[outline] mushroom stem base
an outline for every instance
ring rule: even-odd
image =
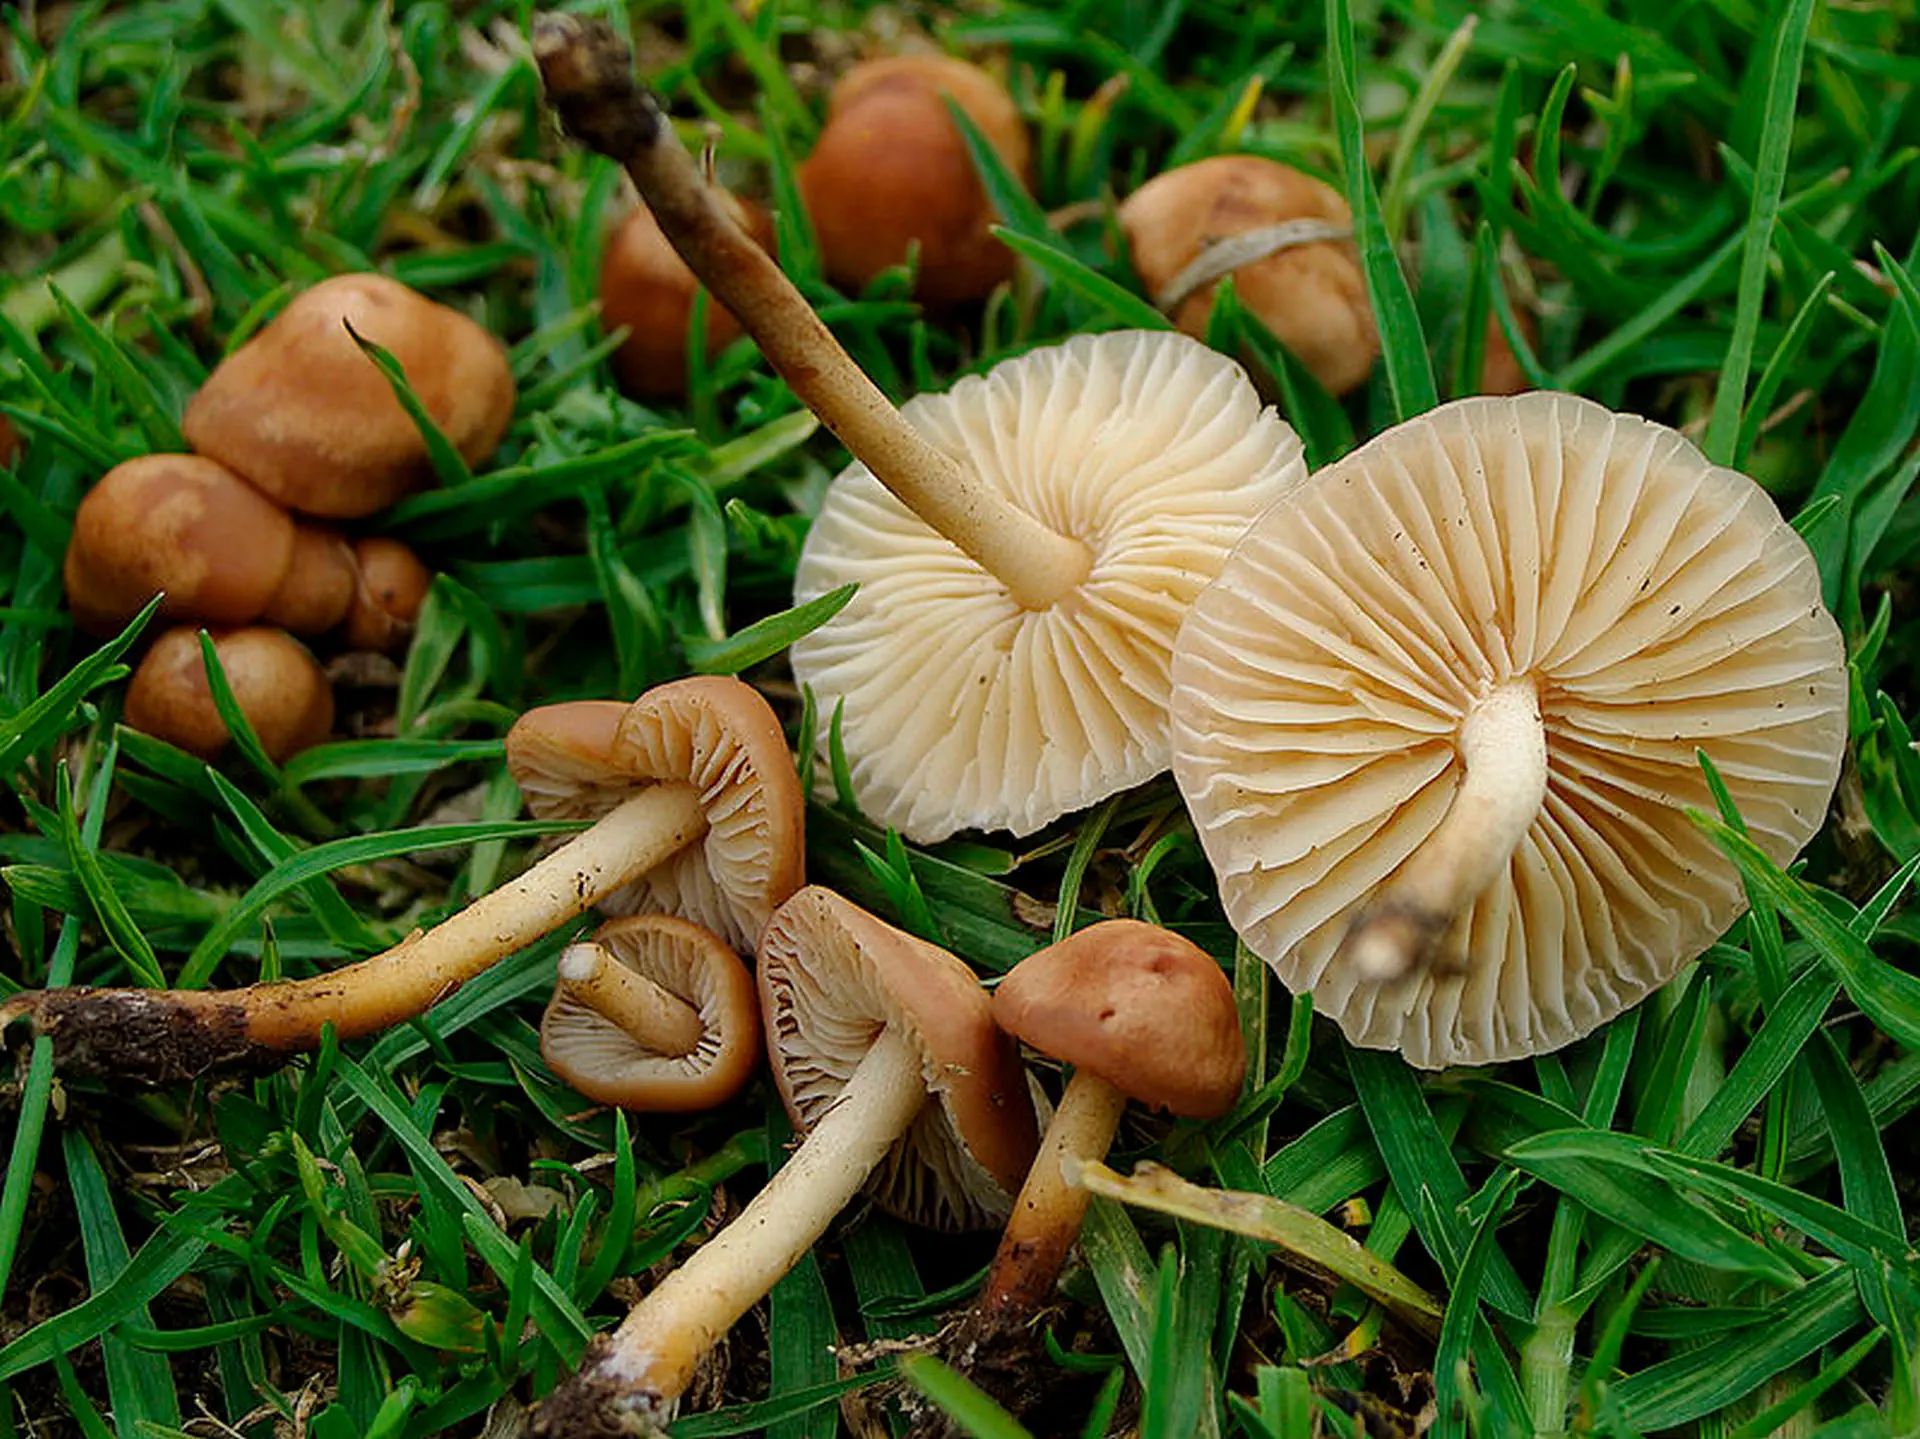
[[[607,1408],[654,1414],[677,1398],[691,1379],[700,1360],[732,1325],[785,1275],[855,1195],[928,1101],[921,1056],[915,1041],[889,1027],[860,1062],[848,1084],[799,1147],[737,1217],[641,1300],[584,1369],[548,1403],[577,1386],[615,1397],[601,1401]]]
[[[1063,1157],[1094,1161],[1103,1157],[1111,1145],[1127,1102],[1125,1094],[1089,1070],[1079,1069],[1068,1084],[1014,1205],[976,1308],[983,1315],[996,1318],[1034,1312],[1046,1302],[1076,1237],[1089,1199],[1087,1190],[1068,1184],[1062,1170]]]
[[[1548,781],[1546,738],[1536,687],[1530,677],[1518,677],[1494,689],[1470,709],[1458,732],[1457,751],[1465,772],[1444,818],[1381,892],[1355,919],[1342,947],[1361,972],[1378,981],[1393,981],[1433,962],[1458,919],[1507,867],[1544,803]]]

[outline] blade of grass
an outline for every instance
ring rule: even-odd
[[[1768,66],[1766,92],[1751,206],[1744,232],[1744,248],[1732,335],[1720,374],[1704,448],[1707,458],[1723,465],[1735,462],[1743,403],[1766,290],[1774,231],[1786,178],[1805,47],[1815,0],[1787,0],[1776,26]]]

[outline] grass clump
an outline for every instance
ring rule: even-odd
[[[1909,577],[1920,560],[1920,201],[1911,24],[1894,8],[1456,3],[1014,5],[962,16],[808,0],[756,6],[630,6],[646,70],[677,111],[709,122],[721,175],[775,201],[783,266],[894,401],[1077,331],[1163,323],[1114,251],[1109,202],[1168,165],[1236,149],[1296,164],[1348,195],[1384,353],[1368,387],[1336,403],[1225,292],[1209,339],[1264,369],[1316,466],[1434,400],[1469,392],[1496,333],[1527,378],[1674,424],[1766,484],[1810,544],[1851,658],[1853,753],[1828,829],[1790,874],[1744,840],[1736,813],[1702,816],[1747,880],[1751,912],[1666,992],[1576,1046],[1525,1065],[1421,1079],[1393,1056],[1350,1050],[1233,941],[1171,783],[1160,780],[1017,845],[995,836],[920,849],[872,829],[811,773],[810,873],[994,975],[1075,923],[1122,912],[1169,923],[1232,966],[1254,1067],[1245,1101],[1215,1124],[1123,1133],[1119,1152],[1337,1221],[1403,1281],[1445,1300],[1428,1333],[1273,1240],[1096,1199],[1038,1364],[1061,1401],[1035,1432],[1275,1438],[1431,1426],[1444,1434],[1907,1434],[1920,1426],[1920,1271],[1912,1255],[1920,1021],[1908,887],[1920,854]],[[500,737],[529,703],[619,695],[689,672],[742,673],[781,703],[802,750],[838,723],[791,689],[780,651],[846,597],[787,612],[806,519],[842,456],[744,341],[695,360],[685,406],[642,406],[616,390],[594,304],[603,231],[624,204],[615,168],[556,143],[523,42],[526,7],[165,1],[6,13],[0,56],[0,411],[27,442],[0,480],[0,830],[9,906],[0,991],[70,982],[190,986],[306,974],[385,947],[490,888],[549,827],[522,820]],[[709,1116],[633,1119],[585,1104],[545,1069],[533,1027],[568,931],[506,960],[412,1025],[239,1084],[137,1094],[55,1078],[44,1044],[23,1050],[0,1095],[0,1434],[505,1434],[665,1262],[737,1208],[790,1137],[768,1086]],[[178,443],[183,405],[220,355],[325,274],[377,267],[476,318],[509,343],[519,406],[502,452],[476,473],[446,450],[439,487],[403,498],[383,521],[439,569],[404,662],[336,664],[341,738],[278,764],[245,740],[215,769],[117,723],[140,620],[103,648],[76,633],[60,599],[60,561],[79,496],[114,462]],[[900,271],[835,293],[791,197],[833,71],[923,25],[952,47],[998,55],[1038,142],[1030,196],[975,133],[970,149],[1022,269],[1012,285],[956,321],[923,314]],[[934,1358],[891,1356],[969,1297],[993,1241],[936,1241],[870,1215],[841,1226],[734,1335],[673,1430],[683,1435],[905,1432],[889,1393],[921,1393],[970,1435],[1017,1435],[1013,1421]]]

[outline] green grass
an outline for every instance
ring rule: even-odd
[[[975,146],[1022,278],[962,325],[920,315],[897,274],[854,296],[827,289],[807,225],[780,217],[786,263],[859,360],[898,398],[1079,330],[1159,322],[1118,257],[1104,202],[1166,164],[1236,147],[1301,165],[1348,193],[1386,350],[1369,388],[1337,404],[1226,293],[1210,337],[1257,360],[1318,464],[1438,398],[1471,391],[1489,315],[1534,377],[1678,425],[1761,480],[1811,544],[1853,657],[1853,754],[1833,823],[1790,874],[1744,840],[1736,813],[1700,817],[1745,876],[1752,912],[1663,994],[1566,1052],[1496,1071],[1418,1077],[1393,1057],[1351,1051],[1234,944],[1170,783],[1157,782],[1016,846],[995,835],[920,851],[855,819],[825,775],[812,789],[810,873],[995,974],[1073,923],[1126,911],[1176,926],[1231,965],[1255,1062],[1246,1100],[1217,1124],[1127,1131],[1119,1153],[1326,1216],[1447,1307],[1426,1336],[1262,1241],[1099,1199],[1038,1363],[1074,1414],[1057,1432],[1290,1439],[1406,1424],[1429,1401],[1438,1434],[1919,1433],[1920,982],[1907,889],[1920,861],[1920,758],[1913,745],[1920,462],[1920,34],[1903,6],[1345,0],[1259,8],[1212,0],[1082,0],[943,15],[949,45],[1003,53],[1039,146],[1031,198]],[[621,202],[613,167],[559,144],[511,36],[527,6],[160,0],[0,17],[0,408],[31,442],[0,486],[0,871],[9,897],[0,986],[246,982],[372,952],[490,887],[549,827],[522,820],[499,740],[527,704],[636,691],[685,672],[744,672],[778,701],[796,737],[838,725],[792,693],[780,651],[845,597],[786,613],[805,517],[842,457],[744,342],[701,362],[683,410],[620,397],[593,307],[600,232]],[[0,1435],[265,1433],[297,1421],[316,1439],[479,1433],[555,1383],[647,1274],[753,1191],[787,1132],[766,1084],[710,1116],[621,1118],[590,1106],[545,1070],[534,1031],[561,937],[510,959],[417,1023],[233,1086],[146,1095],[55,1080],[45,1042],[24,1051],[0,1091]],[[216,771],[116,723],[136,627],[104,648],[75,633],[62,608],[58,564],[78,497],[118,458],[177,443],[182,405],[220,354],[316,277],[377,265],[480,318],[511,345],[521,405],[502,451],[476,472],[436,446],[443,487],[403,499],[384,520],[442,572],[405,662],[342,690],[342,738],[280,766],[245,743]],[[830,1350],[927,1334],[972,1291],[993,1238],[935,1239],[869,1214],[838,1229],[742,1328],[682,1435],[904,1433],[884,1395],[914,1390],[981,1437],[1022,1431],[934,1359],[843,1368]],[[880,23],[857,3],[629,4],[678,113],[713,123],[721,172],[757,195],[788,195],[822,109],[822,73]]]

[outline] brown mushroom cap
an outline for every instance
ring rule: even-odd
[[[946,951],[893,928],[828,890],[814,886],[801,890],[775,913],[763,938],[759,962],[761,1009],[775,1082],[797,1130],[808,1131],[833,1104],[877,1035],[889,1026],[911,1036],[921,1049],[927,1089],[940,1101],[926,1106],[868,1183],[878,1205],[915,1223],[948,1230],[985,1227],[1003,1219],[1038,1146],[1035,1119],[1016,1045],[993,1024],[990,999],[969,967]]]
[[[1757,844],[1783,864],[1818,831],[1836,781],[1847,736],[1846,657],[1808,548],[1750,479],[1710,463],[1677,432],[1568,395],[1537,391],[1511,399],[1462,399],[1397,427],[1328,467],[1257,523],[1189,614],[1174,655],[1174,768],[1236,929],[1295,991],[1308,991],[1356,1045],[1397,1049],[1421,1067],[1487,1062],[1550,1050],[1586,1034],[1660,986],[1726,929],[1746,903],[1737,873],[1683,809],[1715,809],[1694,752],[1704,750],[1720,771]],[[1383,983],[1342,950],[1348,926],[1437,830],[1466,781],[1475,716],[1520,689],[1509,709],[1544,745],[1544,789],[1509,856],[1445,936],[1446,963]]]
[[[1000,982],[993,996],[993,1019],[1003,1029],[1043,1053],[1099,1076],[1134,1101],[1187,1118],[1213,1118],[1230,1108],[1240,1092],[1247,1062],[1232,986],[1217,963],[1191,942],[1162,928],[1136,920],[1120,919],[1097,923],[1025,958]]]
[[[1351,210],[1335,189],[1288,166],[1252,155],[1217,156],[1170,170],[1147,182],[1120,206],[1118,214],[1136,270],[1149,293],[1159,296],[1211,242],[1293,220],[1317,220],[1350,227]],[[1232,269],[1238,299],[1336,396],[1363,383],[1379,353],[1379,341],[1357,252],[1350,239],[1291,245]],[[1218,283],[1216,278],[1178,301],[1170,310],[1178,328],[1197,337],[1204,336]]]
[[[357,581],[354,554],[344,537],[329,527],[297,523],[290,562],[281,583],[258,617],[263,624],[284,628],[298,634],[318,634],[338,624],[349,611]]]
[[[429,414],[470,464],[491,454],[512,415],[516,394],[502,343],[463,314],[378,274],[349,274],[323,281],[296,297],[273,321],[221,362],[187,407],[182,430],[195,450],[225,464],[285,506],[304,513],[335,518],[361,517],[390,504],[433,474],[424,441],[378,368],[357,346],[345,325],[394,354]]]
[[[351,648],[385,651],[399,647],[411,634],[433,580],[433,574],[408,545],[388,537],[374,536],[358,539],[353,546],[353,591],[346,611],[344,639]]]
[[[826,124],[812,155],[799,167],[799,184],[831,280],[855,290],[886,268],[903,263],[914,240],[919,246],[916,294],[928,304],[941,307],[983,297],[1014,273],[1014,255],[987,232],[997,219],[966,145],[941,97],[952,97],[1016,176],[1031,181],[1031,144],[1017,107],[1002,85],[976,66],[941,55],[896,56],[855,66],[836,84]]]
[[[132,459],[114,467],[91,488],[78,509],[64,565],[65,588],[77,623],[95,634],[114,634],[158,592],[165,592],[161,615],[203,620],[216,625],[242,624],[259,616],[287,574],[295,546],[295,526],[285,512],[219,463],[192,455],[158,454]]]
[[[698,1014],[703,1032],[692,1051],[677,1055],[658,1052],[558,986],[544,1013],[540,1028],[542,1054],[553,1071],[589,1098],[637,1111],[692,1112],[714,1107],[734,1095],[751,1076],[761,1057],[758,1005],[753,978],[736,954],[709,930],[676,917],[649,915],[613,920],[596,931],[592,940],[621,963],[684,1001]]]
[[[713,930],[742,953],[753,953],[769,915],[802,884],[804,797],[779,722],[755,690],[731,677],[701,676],[657,686],[630,705],[609,701],[577,701],[543,707],[526,713],[506,737],[507,758],[533,813],[543,818],[596,819],[636,790],[655,783],[684,783],[696,788],[709,825],[705,836],[601,903],[610,913],[659,912],[680,915]]]
[[[626,325],[630,331],[614,358],[623,384],[640,396],[682,397],[687,391],[687,339],[698,281],[661,231],[651,212],[643,204],[626,217],[608,237],[602,264],[600,287],[603,325],[610,330]],[[774,241],[773,223],[765,210],[747,199],[716,191],[736,222],[764,249],[771,251]],[[742,333],[733,315],[709,298],[706,322],[706,350],[711,356]]]
[[[266,754],[277,762],[323,741],[333,727],[334,709],[332,690],[322,669],[303,646],[280,630],[256,627],[213,632],[214,646],[234,697],[251,724]],[[231,738],[214,704],[196,627],[179,626],[160,634],[134,673],[126,695],[124,718],[128,725],[205,759],[213,759]]]
[[[914,515],[857,461],[830,486],[796,568],[796,602],[809,601],[853,580],[861,586],[844,611],[790,647],[795,677],[812,688],[824,716],[844,701],[843,737],[858,803],[870,817],[924,843],[969,827],[1026,833],[1160,773],[1168,764],[1168,660],[1183,613],[1249,524],[1306,475],[1298,438],[1261,400],[1235,362],[1182,335],[1157,330],[1086,335],[1019,356],[942,394],[914,397],[901,412],[932,443],[1022,510],[1088,546],[1093,564],[1081,584],[1044,609],[1023,608],[1004,584]]]

